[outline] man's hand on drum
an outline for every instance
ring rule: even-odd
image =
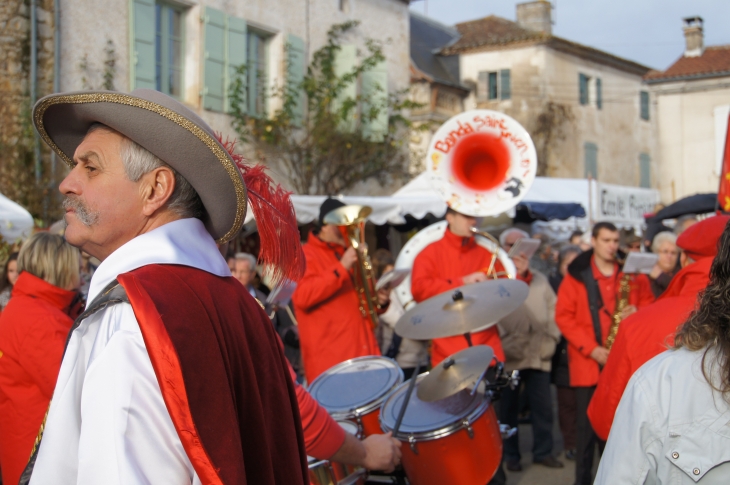
[[[479,271],[474,273],[473,273],[463,277],[462,280],[465,285],[470,284],[482,282],[488,280],[484,272]]]
[[[401,443],[396,439],[392,437],[392,432],[385,434],[378,434],[367,437],[362,442],[366,450],[366,454],[363,465],[366,469],[392,472],[401,460]]]
[[[351,269],[356,262],[358,257],[357,252],[353,247],[349,247],[344,253],[342,257],[340,258],[340,262],[344,268],[348,271]]]

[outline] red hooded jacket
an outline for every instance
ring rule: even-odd
[[[301,352],[306,378],[310,383],[318,376],[335,365],[352,358],[371,355],[380,355],[380,351],[369,319],[361,314],[359,300],[349,272],[342,265],[339,260],[346,249],[342,246],[326,243],[310,232],[307,243],[302,246],[306,259],[306,272],[299,282],[292,299],[299,326]]]
[[[561,332],[568,342],[568,356],[570,379],[570,385],[574,387],[593,386],[597,384],[599,377],[599,367],[597,362],[590,357],[591,352],[598,346],[593,325],[586,288],[581,278],[582,271],[591,266],[594,274],[605,306],[599,310],[602,340],[606,340],[612,320],[611,316],[615,307],[619,279],[624,275],[616,270],[612,276],[606,277],[599,272],[593,261],[593,251],[589,250],[578,256],[571,264],[565,277],[560,286],[557,297],[555,320]],[[629,302],[639,309],[655,301],[648,278],[631,276]]]
[[[454,234],[447,228],[443,238],[425,247],[415,259],[412,272],[412,293],[414,300],[419,303],[434,296],[463,285],[463,277],[478,271],[486,270],[492,261],[492,252],[477,244],[474,237],[463,238]],[[464,337],[460,336],[432,339],[431,365],[436,365],[447,357],[467,347],[467,343]],[[497,325],[483,331],[472,333],[472,345],[487,345],[493,348],[496,359],[504,362],[505,358],[498,332]],[[496,271],[504,271],[503,265],[497,260],[495,267]]]
[[[0,460],[3,483],[12,484],[18,483],[20,476],[28,461],[32,447],[53,393],[60,367],[67,335],[73,323],[67,312],[77,293],[59,288],[27,272],[22,272],[15,284],[10,301],[0,317]]]
[[[714,258],[704,258],[685,267],[675,276],[667,289],[655,303],[628,317],[621,325],[607,362],[602,372],[595,392],[588,409],[588,416],[597,435],[603,440],[607,440],[617,407],[628,382],[635,371],[645,363],[671,346],[676,329],[684,323],[697,304],[697,295],[709,284],[709,272]]]

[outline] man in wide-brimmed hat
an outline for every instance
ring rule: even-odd
[[[71,330],[47,420],[21,484],[128,484],[132,483],[179,484],[301,484],[307,482],[307,469],[295,394],[281,347],[264,311],[231,274],[215,245],[233,238],[243,224],[248,198],[254,206],[268,184],[258,172],[248,191],[231,146],[222,144],[204,122],[184,105],[158,92],[140,89],[131,93],[89,92],[54,95],[41,99],[34,109],[34,124],[44,140],[72,169],[59,188],[65,196],[66,240],[102,261],[91,281],[87,309]],[[280,237],[277,254],[296,255],[281,272],[295,279],[303,270],[298,238]],[[291,210],[275,224],[282,235],[292,214]],[[256,214],[261,222],[266,214]]]

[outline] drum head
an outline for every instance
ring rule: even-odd
[[[309,388],[309,392],[315,400],[331,414],[346,416],[356,413],[363,413],[378,407],[379,401],[396,386],[403,381],[403,374],[396,362],[388,358],[376,356],[368,356],[349,360],[331,368],[314,380]]]
[[[402,439],[410,435],[421,435],[425,438],[430,436],[434,437],[447,435],[462,427],[462,422],[466,417],[471,419],[476,415],[481,415],[488,406],[489,401],[482,393],[478,392],[472,396],[469,390],[463,390],[447,398],[433,402],[420,401],[417,395],[417,389],[414,390],[407,407],[397,438]],[[380,417],[382,426],[385,431],[393,430],[405,398],[408,387],[408,381],[393,392],[383,404]],[[417,378],[420,382],[427,374],[423,374]]]
[[[359,435],[359,430],[357,424],[356,424],[350,421],[340,420],[336,422],[346,431],[346,432],[355,436]]]

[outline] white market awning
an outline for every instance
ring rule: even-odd
[[[19,240],[25,239],[31,235],[34,223],[32,216],[28,211],[18,204],[1,194],[0,195],[0,234],[5,242],[12,244]]]

